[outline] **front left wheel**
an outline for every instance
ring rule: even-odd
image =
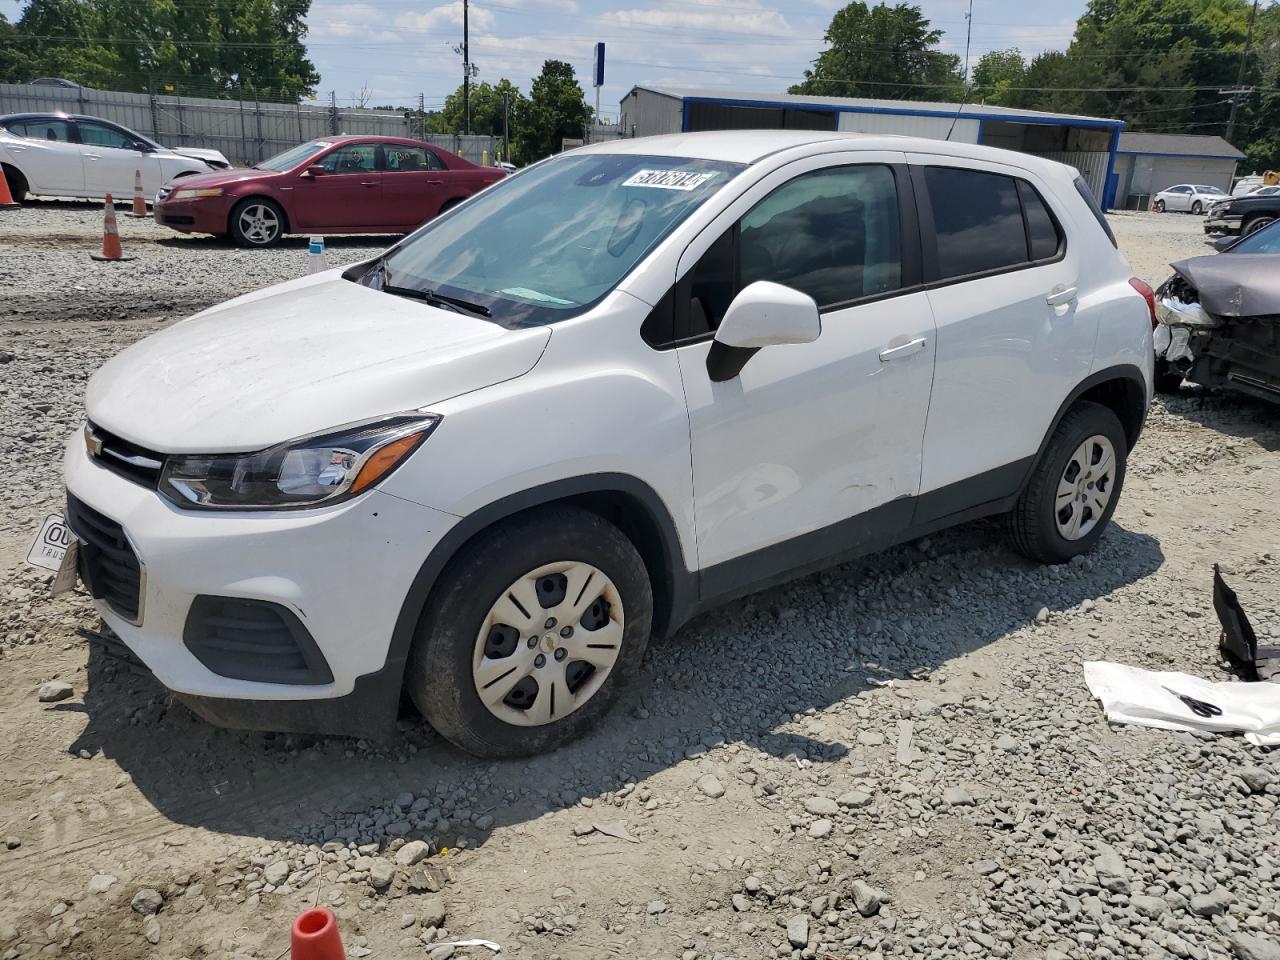
[[[229,218],[230,235],[238,245],[245,247],[268,247],[279,241],[285,231],[285,216],[280,206],[269,199],[254,197],[242,201],[233,208]]]
[[[436,586],[416,635],[406,674],[407,691],[426,719],[441,735],[471,753],[487,758],[526,755],[556,749],[591,728],[604,716],[617,692],[638,671],[648,639],[652,620],[652,592],[646,568],[634,545],[619,529],[594,513],[570,505],[535,509],[478,535],[450,564]]]

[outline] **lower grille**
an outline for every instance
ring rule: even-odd
[[[184,215],[164,214],[156,217],[158,223],[162,225],[181,226],[194,225],[194,216],[190,215]]]
[[[190,652],[211,671],[221,676],[250,681],[306,685],[332,683],[331,670],[313,639],[296,615],[281,605],[265,601],[201,595],[193,601],[184,627],[183,642]]]
[[[121,525],[69,495],[67,505],[67,522],[80,543],[79,552],[79,572],[92,597],[103,601],[121,616],[132,623],[140,622],[143,575],[142,566]]]

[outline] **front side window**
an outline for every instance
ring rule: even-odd
[[[371,173],[376,170],[376,144],[361,143],[345,145],[334,150],[317,162],[330,174],[348,174]]]
[[[35,119],[23,121],[11,122],[8,126],[9,131],[24,138],[51,142],[69,142],[70,138],[69,122],[59,119]]]
[[[792,180],[758,204],[739,222],[741,286],[767,279],[811,295],[819,306],[828,306],[890,291],[901,286],[898,200],[893,172],[888,166],[868,165],[821,170]]]
[[[78,130],[81,144],[120,149],[135,149],[137,141],[123,131],[116,128],[97,123],[84,121],[77,121]]]
[[[511,327],[551,322],[582,312],[607,294],[673,229],[745,167],[741,164],[688,158],[619,154],[568,154],[540,163],[479,193],[448,216],[431,221],[393,249],[366,282],[393,291],[398,287],[441,294],[484,307],[495,321]]]
[[[1013,177],[974,170],[944,167],[928,167],[924,170],[936,235],[939,279],[948,279],[986,272],[1020,264],[1028,259],[1027,242],[1017,190]]]

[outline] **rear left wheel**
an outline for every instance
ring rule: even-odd
[[[635,547],[618,529],[594,513],[564,505],[536,510],[483,533],[453,560],[440,580],[419,626],[406,675],[408,693],[437,732],[464,749],[483,758],[524,755],[555,749],[591,728],[604,715],[616,693],[639,669],[651,626],[652,596],[647,571]]]
[[[20,204],[25,202],[29,188],[28,182],[21,172],[15,168],[8,165],[3,165],[3,173],[10,193],[14,202]]]
[[[1109,408],[1092,402],[1079,402],[1064,415],[1009,517],[1014,546],[1025,555],[1045,563],[1061,563],[1091,549],[1102,536],[1117,505],[1124,479],[1128,445],[1121,422]]]

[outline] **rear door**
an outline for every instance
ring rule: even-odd
[[[1189,209],[1190,205],[1190,187],[1179,185],[1169,189],[1169,195],[1166,200],[1166,209],[1174,211],[1185,211]]]
[[[110,191],[116,200],[126,201],[132,198],[135,184],[135,172],[141,172],[144,197],[153,197],[162,185],[163,178],[159,160],[150,152],[139,148],[143,145],[127,131],[114,125],[98,121],[75,120],[75,127],[80,143],[80,153],[84,167],[86,191],[92,196],[101,196]]]
[[[292,219],[299,228],[309,229],[371,231],[387,225],[381,220],[388,215],[382,206],[382,174],[379,169],[379,143],[355,141],[342,144],[310,162],[323,167],[324,173],[315,176],[303,175],[297,177],[293,197]]]
[[[1048,185],[1022,170],[994,163],[909,154],[921,215],[922,248],[928,296],[937,325],[934,387],[924,442],[921,489],[923,510],[932,501],[936,515],[1008,495],[1018,485],[1064,398],[1091,371],[1097,312],[1076,310],[1081,278],[1079,252],[1068,243],[1062,224],[1071,222],[1069,212],[1059,208]],[[923,495],[949,488],[957,495],[926,500]]]
[[[382,177],[382,198],[383,218],[379,222],[383,225],[412,229],[434,217],[445,200],[446,181],[449,172],[439,157],[423,145],[386,143],[382,146],[384,158],[384,169]]]
[[[85,188],[83,164],[78,145],[73,142],[70,123],[60,118],[19,120],[9,123],[7,128],[17,139],[6,144],[8,151],[21,168],[33,193],[51,195],[63,193],[75,195],[83,193]]]

